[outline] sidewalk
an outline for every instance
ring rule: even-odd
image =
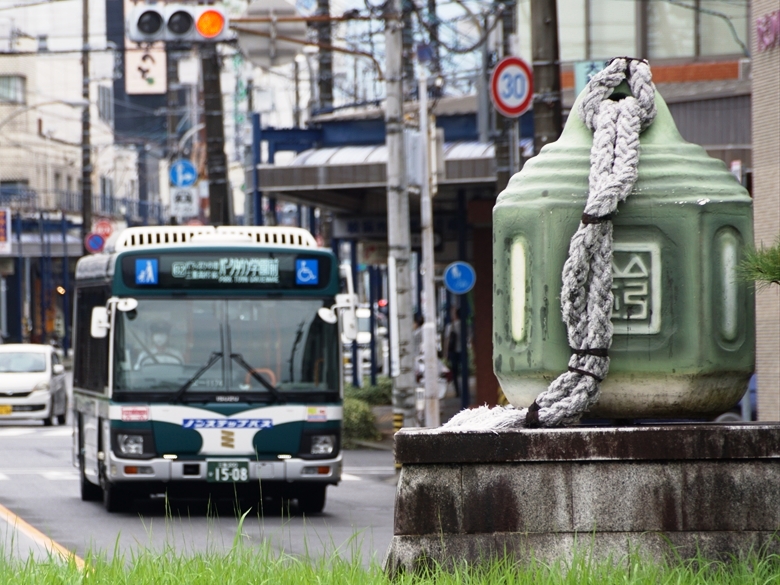
[[[381,406],[379,407],[372,407],[376,421],[376,425],[382,437],[379,441],[352,440],[354,444],[362,448],[392,451],[394,446],[393,435],[394,436],[392,406]],[[451,396],[440,400],[440,406],[441,420],[442,424],[449,420],[453,416],[461,411],[461,401],[460,397]]]

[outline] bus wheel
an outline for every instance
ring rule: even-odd
[[[326,485],[311,485],[303,488],[298,496],[298,507],[300,512],[304,514],[316,514],[321,512],[324,508],[326,500]]]
[[[103,494],[102,489],[98,486],[89,482],[85,475],[83,457],[79,457],[80,483],[81,501],[91,501],[89,502],[101,501]]]
[[[127,511],[132,503],[132,496],[128,491],[111,484],[110,482],[106,481],[103,490],[103,503],[106,511],[111,513]]]

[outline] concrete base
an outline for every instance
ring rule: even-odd
[[[421,429],[404,429],[395,435],[396,460],[403,465],[396,496],[394,536],[386,561],[386,570],[392,573],[402,570],[413,571],[433,560],[446,566],[461,561],[474,562],[508,554],[520,560],[566,561],[578,550],[618,562],[634,551],[659,559],[669,553],[688,559],[700,554],[715,559],[766,548],[778,553],[780,546],[776,533],[780,525],[780,424],[747,423],[743,424],[702,424],[503,431],[496,433],[444,433]]]

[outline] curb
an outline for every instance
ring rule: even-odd
[[[361,447],[370,449],[388,451],[393,451],[394,448],[392,444],[388,444],[370,441],[356,440],[351,440],[352,443]]]

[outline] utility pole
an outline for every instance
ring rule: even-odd
[[[90,71],[89,62],[89,0],[82,0],[82,97],[85,102],[82,112],[82,138],[81,142],[82,158],[82,241],[84,241],[92,226],[92,176],[91,153],[90,85],[89,76]],[[84,254],[90,253],[84,247]]]
[[[318,55],[318,110],[321,112],[328,112],[332,110],[333,106],[333,55],[332,51],[326,49],[320,48]],[[317,41],[322,46],[329,46],[332,44],[331,39],[331,24],[330,20],[324,20],[313,25],[317,32]],[[317,16],[326,18],[330,16],[330,5],[329,0],[317,0]]]
[[[534,125],[534,152],[538,153],[544,145],[557,140],[562,130],[562,114],[557,9],[555,0],[531,0],[532,46],[534,97],[533,105]]]
[[[403,27],[402,36],[403,87],[402,94],[406,100],[413,92],[416,81],[415,70],[413,27],[413,0],[402,0],[401,6]]]
[[[300,92],[300,67],[297,58],[293,61],[294,67],[294,107],[293,111],[294,123],[294,128],[300,128],[301,124]]]
[[[206,136],[207,158],[207,168],[209,184],[209,202],[210,216],[209,223],[213,225],[230,225],[232,222],[227,179],[227,165],[224,147],[224,128],[219,59],[216,44],[210,43],[201,44],[201,60],[203,76],[204,98],[204,112]]]
[[[440,41],[439,30],[439,22],[437,14],[437,0],[427,0],[427,7],[429,19],[429,23],[428,27],[430,42],[433,54],[432,59],[432,70],[435,76],[439,76],[441,72]],[[441,96],[442,88],[436,85],[433,94],[437,97]]]
[[[420,130],[423,142],[423,178],[420,197],[422,244],[422,261],[424,304],[423,344],[422,351],[424,356],[425,376],[425,427],[440,427],[440,414],[438,392],[438,380],[439,374],[436,335],[436,309],[434,275],[435,277],[434,254],[433,221],[431,182],[431,137],[428,107],[427,74],[423,63],[419,67],[419,118]]]
[[[401,16],[401,0],[390,0],[386,5],[385,19],[386,23],[386,98],[385,113],[387,156],[387,188],[388,262],[391,316],[390,320],[391,338],[394,348],[393,394],[392,398],[395,429],[413,424],[415,417],[414,390],[415,386],[414,357],[412,353],[412,301],[411,294],[409,201],[405,173],[404,122],[403,113],[403,22]]]
[[[496,113],[496,124],[495,153],[497,169],[496,195],[505,189],[514,170],[512,161],[518,157],[518,153],[512,154],[511,149],[517,150],[518,146],[514,131],[515,121]],[[511,0],[503,0],[503,10],[500,17],[501,21],[500,25],[502,32],[501,58],[513,54],[514,50],[512,46],[515,32],[515,2]]]
[[[167,115],[167,155],[171,162],[178,151],[178,144],[177,127],[178,117],[177,112],[179,105],[177,89],[178,81],[178,62],[176,58],[176,52],[171,43],[166,43],[167,79],[167,91],[166,95]]]

